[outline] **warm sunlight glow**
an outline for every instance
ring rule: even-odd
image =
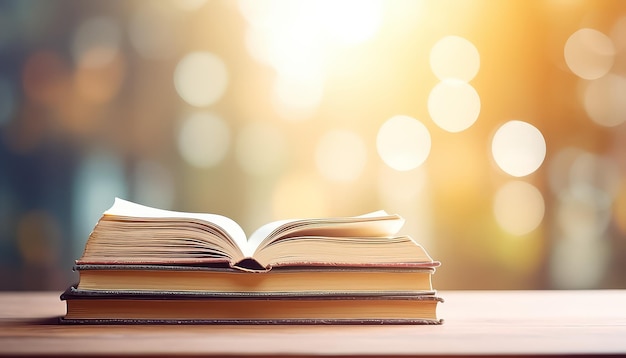
[[[584,94],[583,103],[588,116],[597,124],[607,127],[614,127],[619,125],[626,121],[626,101],[624,96],[626,95],[626,77],[620,75],[609,73],[609,74],[587,84]]]
[[[275,220],[293,218],[318,217],[328,216],[330,211],[329,206],[330,198],[321,183],[317,181],[307,172],[298,172],[282,177],[276,186],[273,195],[273,216]]]
[[[193,11],[197,10],[201,8],[206,4],[208,0],[177,0],[172,3],[180,8],[180,9],[188,11]]]
[[[335,36],[340,41],[346,44],[356,44],[364,42],[373,36],[378,30],[380,26],[383,2],[379,0],[337,0],[333,1],[318,1],[316,2],[326,16],[320,15],[320,19],[326,19],[322,23],[326,25],[331,37]]]
[[[378,153],[384,162],[392,168],[401,171],[413,170],[425,162],[430,152],[431,146],[431,138],[430,133],[424,124],[417,120],[408,116],[400,115],[388,119],[380,128],[377,135],[377,140],[376,144]]]
[[[367,160],[367,151],[366,146],[362,138],[357,134],[353,132],[344,130],[334,130],[328,132],[322,136],[317,145],[315,156],[315,160],[318,169],[324,178],[332,181],[341,182],[348,182],[355,181],[362,173]]]
[[[319,81],[304,82],[291,80],[284,77],[278,77],[274,84],[273,100],[274,108],[281,117],[290,120],[305,120],[312,116],[322,100],[323,94],[323,84]]]
[[[543,219],[545,211],[545,206],[543,197],[541,193],[536,187],[529,183],[521,181],[512,181],[499,188],[494,197],[493,208],[496,220],[503,229],[511,234],[521,236],[529,233],[537,228]]]
[[[607,35],[597,30],[588,28],[584,28],[577,31],[570,36],[567,41],[564,48],[564,54],[566,62],[571,71],[581,78],[588,80],[597,79],[607,74],[613,65],[615,54],[615,48],[611,39]]]
[[[317,82],[324,82],[326,75],[328,62],[341,50],[342,46],[360,44],[374,36],[378,31],[381,23],[384,3],[378,0],[294,1],[261,1],[239,0],[239,9],[249,25],[245,35],[245,44],[251,56],[261,63],[271,66],[276,72],[281,81],[296,82],[317,88]]]
[[[236,156],[238,163],[244,172],[251,175],[262,176],[272,175],[278,173],[285,164],[288,151],[288,144],[284,134],[279,128],[263,122],[253,122],[248,124],[239,131],[236,144]]]
[[[225,91],[228,84],[228,75],[226,67],[220,58],[208,52],[195,52],[187,55],[177,65],[174,75],[174,83],[177,91],[181,98],[191,105],[198,107],[203,107],[211,105],[220,99]]]
[[[542,134],[537,128],[530,124],[522,121],[514,120],[506,123],[497,130],[492,141],[492,154],[496,163],[502,170],[508,174],[516,177],[520,177],[528,175],[534,172],[540,167],[544,160],[546,153],[546,144]]]
[[[378,175],[378,188],[382,201],[391,207],[393,204],[402,203],[410,204],[415,203],[419,196],[426,191],[428,179],[426,169],[422,166],[408,172],[403,172],[395,170],[387,166],[381,166]]]
[[[428,110],[432,119],[438,126],[447,131],[452,132],[460,132],[472,126],[476,121],[480,113],[481,104],[479,95],[473,87],[469,84],[459,80],[449,79],[441,82],[434,87],[431,91],[428,100]]]
[[[472,42],[462,37],[456,36],[446,36],[438,41],[431,50],[430,55],[430,65],[433,72],[440,80],[455,79],[467,82],[471,81],[479,71],[480,65],[480,55],[477,49]]]
[[[186,162],[191,165],[200,168],[206,168],[214,166],[220,163],[226,154],[230,144],[230,132],[229,128],[222,118],[210,113],[194,113],[184,120],[178,136],[178,147],[181,155]]]

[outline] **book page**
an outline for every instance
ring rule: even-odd
[[[111,208],[104,212],[105,215],[111,215],[132,217],[155,218],[175,218],[182,219],[189,218],[201,220],[221,228],[238,247],[243,250],[247,244],[246,236],[242,228],[234,221],[227,217],[215,214],[200,213],[180,212],[154,208],[131,202],[120,198],[115,198],[114,204]]]
[[[249,238],[246,249],[244,251],[245,256],[250,257],[257,251],[270,242],[284,238],[298,236],[322,235],[329,236],[387,236],[396,234],[404,224],[404,219],[397,215],[391,215],[382,210],[353,217],[317,218],[284,220],[272,222],[264,225],[255,231]]]

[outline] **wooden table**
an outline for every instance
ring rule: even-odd
[[[626,355],[626,290],[601,290],[597,291],[443,291],[439,293],[447,301],[439,307],[439,315],[446,320],[442,326],[76,326],[58,325],[57,318],[65,312],[64,303],[59,300],[59,293],[51,292],[15,293],[10,292],[0,293],[0,355],[133,355],[185,355],[190,356],[213,355],[301,356],[320,355],[342,356],[347,355],[435,355],[440,356],[469,355],[509,355],[514,356],[537,355]]]

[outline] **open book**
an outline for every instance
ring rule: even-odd
[[[116,198],[112,207],[103,214],[90,235],[81,258],[75,262],[79,265],[120,265],[124,264],[195,265],[227,264],[231,267],[244,270],[265,271],[277,266],[339,266],[386,267],[435,267],[440,264],[433,260],[421,246],[407,235],[397,235],[405,220],[398,216],[379,211],[359,216],[284,220],[266,224],[247,237],[242,228],[233,220],[223,216],[212,214],[178,212],[152,208]]]

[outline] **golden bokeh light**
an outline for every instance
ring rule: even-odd
[[[294,79],[318,77],[322,72],[326,58],[326,49],[323,45],[324,40],[323,33],[320,29],[319,22],[324,20],[320,17],[318,3],[309,1],[305,2],[261,2],[239,1],[240,8],[243,15],[248,20],[249,26],[247,30],[246,43],[249,52],[259,61],[272,67],[279,76]]]
[[[334,130],[326,133],[321,137],[316,147],[315,158],[315,162],[319,171],[324,178],[331,181],[342,182],[349,182],[356,181],[363,172],[365,166],[367,161],[367,152],[366,145],[361,137],[355,132],[344,130]]]
[[[472,126],[479,117],[481,105],[480,98],[475,89],[469,83],[454,79],[447,79],[442,81],[432,89],[428,98],[428,111],[433,121],[441,128],[449,132],[460,132]]]
[[[429,156],[431,148],[431,138],[430,133],[424,124],[415,118],[403,115],[399,115],[391,118],[384,122],[378,131],[376,143],[378,153],[386,165],[396,170],[403,171],[413,170],[423,164]]]
[[[93,224],[116,196],[152,206],[176,210],[220,213],[237,220],[248,232],[269,221],[295,217],[356,215],[381,209],[400,214],[407,219],[403,234],[411,235],[444,263],[436,278],[441,289],[624,288],[626,275],[626,164],[626,1],[549,0],[539,3],[520,0],[499,1],[349,0],[169,0],[120,2],[10,1],[0,6],[0,265],[20,275],[0,274],[0,287],[8,289],[27,289],[21,269],[32,269],[40,259],[67,280],[72,273],[27,247],[35,242],[58,242],[61,260],[69,262],[80,255]],[[61,230],[60,240],[42,238]],[[23,222],[40,227],[30,231]],[[33,240],[31,232],[43,235]]]
[[[382,20],[381,15],[383,8],[384,2],[380,0],[341,0],[329,1],[316,1],[320,9],[320,18],[325,20],[322,23],[326,25],[327,30],[330,34],[331,38],[335,38],[341,42],[350,45],[354,45],[366,41],[376,34],[379,29]]]
[[[542,164],[545,158],[546,152],[546,145],[545,140],[541,132],[535,127],[529,123],[517,120],[512,120],[499,127],[493,136],[491,149],[493,157],[497,165],[505,172],[510,175],[517,177],[521,177],[526,176],[536,171]]]
[[[568,38],[564,48],[564,54],[567,65],[573,73],[582,78],[588,80],[592,80],[597,79],[607,74],[613,65],[615,54],[615,48],[613,43],[609,37],[603,33],[597,30],[589,28],[584,28],[576,31]]]
[[[623,97],[626,93],[626,76],[610,73],[600,78],[589,82],[585,88],[583,102],[585,110],[592,121],[599,125],[607,127],[616,127],[626,121],[626,102]]]
[[[432,48],[430,52],[430,66],[436,77],[442,81],[449,79],[455,79],[466,82],[470,82],[475,77],[479,70],[480,66],[480,56],[479,52],[472,42],[460,36],[446,36],[439,40]]]
[[[221,98],[226,90],[229,81],[227,69],[222,60],[214,54],[207,52],[194,52],[185,56],[177,65],[174,74],[174,82],[176,90],[182,99],[192,106],[201,107],[206,107],[212,105]]]
[[[177,139],[177,142],[180,155],[188,164],[198,168],[208,168],[218,165],[224,158],[228,152],[231,140],[231,130],[225,121],[215,114],[206,112],[197,112],[192,114],[183,120]]]
[[[496,220],[502,229],[513,235],[522,236],[527,234],[538,228],[544,218],[545,210],[545,206],[544,199],[540,191],[536,187],[529,183],[522,181],[511,181],[498,188],[494,197],[493,208]]]

